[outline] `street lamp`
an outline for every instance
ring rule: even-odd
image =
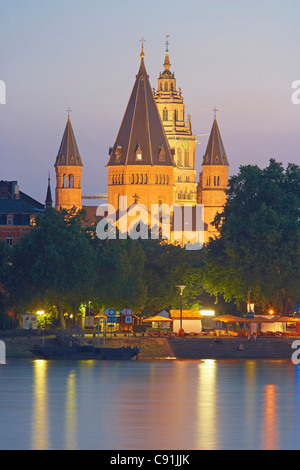
[[[177,285],[176,287],[180,288],[180,329],[182,329],[182,299],[183,291],[186,286],[184,285]]]

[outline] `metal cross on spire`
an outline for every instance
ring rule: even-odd
[[[70,107],[65,111],[68,113],[68,117],[70,117],[70,113],[73,111],[70,109]]]
[[[169,42],[168,38],[171,36],[167,35],[166,36],[167,39],[166,40],[165,46],[166,44],[166,51],[168,51],[168,47],[170,43]]]
[[[141,57],[144,57],[145,56],[144,51],[144,42],[146,42],[146,40],[142,37],[140,40],[140,41],[142,44]]]
[[[214,116],[216,117],[216,114],[219,110],[215,107],[212,111],[214,112]]]

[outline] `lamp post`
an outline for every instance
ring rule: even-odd
[[[178,288],[180,288],[180,329],[182,329],[182,299],[183,291],[186,286],[184,285],[177,285]]]

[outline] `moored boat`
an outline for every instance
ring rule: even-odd
[[[39,358],[50,359],[69,359],[88,360],[92,359],[97,360],[131,360],[134,356],[138,360],[139,347],[123,347],[115,348],[105,347],[101,348],[90,345],[81,345],[65,346],[61,345],[45,346],[39,346],[35,345],[32,350],[33,354]]]

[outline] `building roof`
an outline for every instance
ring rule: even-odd
[[[199,310],[182,310],[182,318],[185,319],[201,319],[201,314]],[[180,319],[181,315],[180,310],[170,310],[170,315],[172,319]]]
[[[0,199],[0,214],[32,214],[44,212],[44,208],[40,209],[29,204],[27,202],[20,199]]]
[[[55,166],[83,166],[82,163],[81,158],[71,123],[70,117],[69,115],[61,143],[56,160]]]
[[[107,166],[118,165],[148,165],[171,166],[175,167],[175,163],[171,154],[170,148],[155,100],[145,66],[144,59],[144,54],[142,49],[140,67],[135,82],[120,128],[115,143],[110,152],[110,157]]]
[[[31,214],[45,211],[44,210],[44,205],[40,203],[26,194],[21,191],[19,191],[19,187],[16,181],[5,181],[1,180],[0,183],[0,214]]]
[[[203,161],[202,165],[220,165],[229,166],[229,165],[225,150],[222,140],[217,121],[216,116],[215,116],[208,142],[205,154],[204,153]]]

